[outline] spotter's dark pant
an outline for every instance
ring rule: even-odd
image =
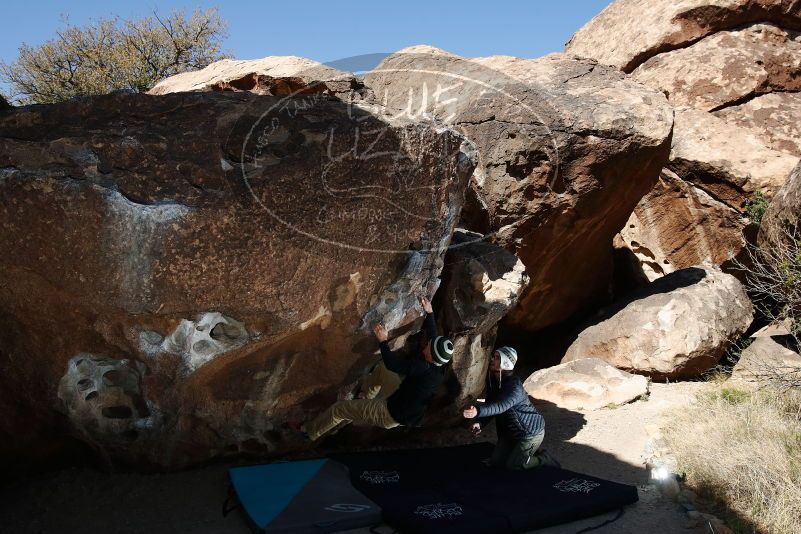
[[[493,467],[505,468],[511,470],[519,470],[533,468],[544,464],[544,460],[537,452],[544,438],[544,429],[537,434],[531,437],[519,440],[504,436],[500,436],[497,444],[487,463]]]

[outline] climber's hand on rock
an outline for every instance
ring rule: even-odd
[[[476,417],[478,413],[477,408],[474,406],[470,406],[463,411],[463,416],[468,419],[471,419]]]
[[[379,342],[387,341],[388,337],[388,334],[386,329],[382,323],[377,323],[373,328],[374,333]]]
[[[420,300],[421,304],[425,312],[429,314],[433,313],[433,309],[431,303],[429,299],[421,295]]]
[[[481,431],[481,427],[480,423],[476,422],[471,426],[471,431],[474,435],[478,435]]]

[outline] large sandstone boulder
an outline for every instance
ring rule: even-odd
[[[495,345],[496,325],[515,305],[529,281],[521,260],[503,248],[489,242],[480,234],[457,229],[446,254],[441,286],[435,304],[440,316],[440,326],[454,339],[455,351],[452,365],[460,386],[455,407],[460,407],[462,400],[475,399],[483,389],[490,354]]]
[[[617,0],[572,37],[566,51],[611,63],[630,73],[631,78],[665,92],[673,105],[688,107],[677,110],[670,160],[663,175],[689,182],[682,186],[666,187],[662,181],[640,202],[621,235],[631,257],[640,258],[643,275],[653,277],[707,260],[728,269],[730,258],[744,256],[745,204],[759,193],[769,199],[783,183],[800,154],[794,134],[801,117],[794,93],[801,89],[801,10],[790,0],[684,0],[677,2],[651,2],[643,0]],[[688,228],[685,240],[679,233],[680,228]],[[661,215],[657,220],[648,213]]]
[[[751,334],[750,338],[788,336],[792,334],[792,329],[794,321],[791,317],[779,320],[775,320]]]
[[[737,210],[743,209],[748,198],[758,191],[771,197],[783,185],[798,161],[797,157],[770,149],[751,133],[705,112],[689,108],[676,109],[675,129],[668,168],[684,180],[705,191],[719,201]]]
[[[663,95],[626,82],[611,69],[559,56],[536,61],[505,57],[466,59],[432,47],[420,46],[397,52],[364,77],[367,88],[354,81],[352,93],[332,91],[345,101],[369,98],[409,116],[431,115],[451,125],[479,144],[481,164],[473,179],[461,224],[519,255],[532,272],[532,283],[521,304],[509,319],[520,329],[536,330],[558,322],[606,297],[612,265],[609,243],[637,201],[652,184],[658,162],[663,161],[671,120]],[[301,78],[297,91],[311,91],[301,83],[324,88],[317,80],[329,77],[353,81],[352,74],[325,71],[321,76],[318,65],[299,65],[294,57],[285,57],[246,62],[221,61],[199,72],[169,78],[152,90],[231,90],[231,83],[220,85],[220,80],[255,79],[264,76]],[[236,83],[237,88],[261,94],[262,90],[252,84]],[[554,285],[550,280],[557,273],[562,282]],[[577,253],[587,260],[580,262],[571,261]],[[306,66],[312,70],[311,75],[301,70]]]
[[[661,278],[601,313],[596,323],[582,331],[563,357],[562,363],[585,358],[599,358],[622,370],[650,376],[656,379],[693,377],[713,367],[731,343],[749,327],[753,317],[753,309],[744,288],[736,278],[715,268],[694,267],[676,271]]]
[[[731,376],[732,380],[757,383],[779,378],[798,377],[798,382],[801,383],[801,355],[778,343],[774,338],[767,336],[754,339],[752,343],[742,351],[740,358],[733,368]]]
[[[38,442],[59,443],[64,426],[112,460],[176,467],[230,453],[283,453],[294,447],[282,425],[288,418],[312,415],[336,398],[338,388],[354,380],[375,356],[376,344],[369,327],[381,319],[395,335],[417,327],[421,311],[416,297],[434,292],[474,163],[473,149],[458,133],[428,121],[389,116],[382,107],[345,103],[324,94],[298,96],[295,100],[241,93],[186,93],[160,96],[121,94],[25,108],[0,115],[0,307],[4,327],[0,336],[1,457],[19,463]]]
[[[670,158],[657,184],[638,204],[620,233],[625,244],[641,261],[642,271],[651,279],[673,271],[709,261],[717,265],[726,265],[729,260],[742,254],[746,243],[743,232],[749,222],[745,212],[746,205],[759,192],[770,198],[781,187],[798,161],[798,157],[768,148],[752,133],[706,112],[688,108],[678,108],[675,114],[675,125]]]
[[[620,234],[622,242],[620,246],[628,248],[638,259],[640,268],[648,280],[652,281],[678,269],[709,262],[720,265],[738,254],[745,245],[742,230],[747,222],[738,211],[715,199],[703,190],[680,178],[672,171],[664,169],[657,184],[638,204]]]
[[[258,60],[240,60],[226,59],[215,62],[200,70],[178,74],[161,81],[149,91],[149,94],[158,95],[179,92],[216,91],[247,91],[256,94],[282,96],[292,94],[303,94],[323,92],[336,93],[350,92],[360,85],[353,74],[335,69],[306,58],[294,56],[269,56]]]
[[[626,80],[616,69],[558,54],[534,60],[506,57],[466,59],[431,47],[413,47],[389,56],[376,69],[365,76],[365,84],[378,101],[404,114],[433,116],[461,131],[478,146],[479,160],[461,222],[467,229],[480,232],[522,259],[531,280],[516,306],[505,321],[514,328],[535,331],[559,322],[607,298],[612,268],[612,240],[642,196],[651,188],[667,158],[673,115],[663,94]]]
[[[779,91],[798,91],[801,87],[801,43],[798,34],[769,24],[757,24],[735,31],[720,32],[704,39],[687,48],[661,54],[648,60],[631,73],[632,78],[649,86],[667,91],[670,102],[677,106],[689,106],[706,111],[714,111],[759,95]]]
[[[797,4],[792,0],[682,0],[666,2],[656,2],[649,0],[616,0],[573,35],[566,45],[567,52],[584,57],[597,58],[601,63],[614,65],[626,72],[631,72],[639,65],[659,53],[686,47],[718,31],[733,29],[749,23],[772,22],[789,29],[801,29]]]
[[[516,303],[518,298],[528,283],[528,276],[520,259],[504,249],[488,241],[480,234],[458,229],[453,236],[446,255],[443,276],[443,286],[440,292],[442,298],[441,315],[445,330],[456,333],[470,331],[484,332],[496,324]]]
[[[715,115],[734,125],[747,130],[766,144],[769,148],[797,156],[801,156],[801,93],[779,92],[757,96],[742,104],[728,107],[715,112]]]
[[[775,246],[780,243],[786,242],[788,238],[788,232],[792,235],[794,231],[797,238],[801,238],[801,189],[801,161],[794,169],[786,182],[773,198],[761,221],[759,233],[759,240],[760,246]]]
[[[647,393],[648,389],[647,379],[643,376],[624,372],[597,358],[583,358],[536,371],[523,382],[527,393],[536,399],[547,401],[569,410],[594,410],[608,406],[622,404],[632,401]]]

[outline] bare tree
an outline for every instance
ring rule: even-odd
[[[187,17],[183,11],[174,11],[165,18],[155,13],[149,17],[134,20],[104,19],[83,27],[72,26],[65,20],[65,27],[57,33],[55,38],[37,47],[24,44],[19,48],[19,56],[13,64],[0,63],[0,79],[10,84],[16,102],[22,104],[59,102],[76,96],[104,94],[115,90],[146,91],[163,78],[182,72],[199,69],[227,56],[221,52],[221,44],[226,35],[227,26],[214,9],[203,11],[197,10]]]
[[[744,262],[734,261],[736,267],[744,272],[748,291],[758,312],[770,323],[781,325],[790,341],[790,349],[798,351],[801,346],[801,228],[796,225],[773,229],[773,238],[765,241],[759,246],[748,243],[747,258]],[[780,387],[801,387],[801,369],[795,366],[787,366],[764,362],[754,362],[755,372],[752,373],[757,380],[769,382]]]

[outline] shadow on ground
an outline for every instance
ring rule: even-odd
[[[218,463],[203,467],[174,473],[150,475],[117,473],[110,474],[87,468],[66,469],[15,481],[0,488],[0,524],[9,532],[21,533],[66,534],[115,532],[120,534],[145,533],[159,534],[188,532],[202,534],[251,532],[238,511],[223,517],[221,511],[227,488],[226,470],[232,463]],[[642,466],[631,465],[611,455],[588,446],[569,442],[586,424],[585,416],[543,401],[534,401],[548,422],[544,445],[566,468],[615,481],[635,485],[642,485],[649,475]],[[382,433],[369,449],[382,449],[419,447],[423,441],[428,446],[495,440],[492,427],[475,438],[464,428],[451,429],[400,430]],[[352,427],[342,430],[343,438],[332,437],[324,448],[331,452],[338,449],[337,440],[349,441],[362,432],[376,437],[376,430]],[[608,514],[546,530],[555,532],[575,532],[578,525],[597,525],[615,514]],[[615,522],[594,532],[627,532],[625,523]],[[636,528],[658,528],[659,524],[643,525],[641,520]],[[385,525],[379,531],[389,533],[392,529]],[[365,529],[354,532],[369,532]]]

